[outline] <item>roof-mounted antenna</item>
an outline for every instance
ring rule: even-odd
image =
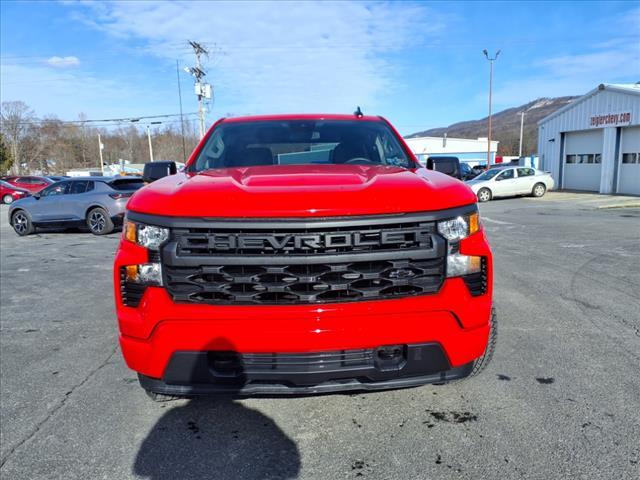
[[[354,114],[357,118],[362,118],[363,116],[363,114],[360,107],[358,105],[357,108]]]

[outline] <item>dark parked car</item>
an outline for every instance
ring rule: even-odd
[[[470,166],[466,163],[462,162],[460,166],[461,179],[465,181],[470,180],[476,177],[480,173],[476,173],[476,171]]]
[[[3,180],[0,180],[0,199],[3,204],[9,204],[16,200],[23,198],[30,195],[29,191],[19,188]]]
[[[87,226],[92,233],[100,235],[112,232],[116,226],[121,224],[128,198],[145,184],[140,177],[78,177],[53,184],[30,197],[14,202],[9,211],[10,222],[17,234],[23,236],[34,232],[37,227],[72,227]]]
[[[450,156],[431,156],[427,159],[427,163],[426,165],[428,169],[437,171],[461,180],[469,180],[473,178],[477,175],[469,165],[460,161],[458,157]]]

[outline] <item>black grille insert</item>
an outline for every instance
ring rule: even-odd
[[[286,304],[340,302],[360,300],[394,298],[403,296],[434,293],[438,291],[444,278],[444,257],[424,260],[395,260],[379,262],[363,262],[333,263],[322,265],[267,265],[239,267],[235,265],[208,267],[180,267],[164,265],[165,285],[175,301],[223,304]]]

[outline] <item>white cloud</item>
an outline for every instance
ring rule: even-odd
[[[119,2],[90,4],[75,12],[75,17],[132,45],[139,45],[146,52],[169,61],[178,58],[189,65],[194,61],[187,44],[188,38],[203,43],[218,51],[208,64],[208,80],[213,83],[216,93],[216,109],[236,113],[250,113],[296,111],[352,111],[356,104],[372,112],[382,97],[394,89],[402,88],[403,71],[389,61],[387,57],[402,48],[438,34],[444,29],[445,20],[428,8],[416,3],[306,2],[153,2]]]
[[[91,118],[114,117],[124,117],[136,114],[139,110],[132,111],[131,106],[144,94],[139,89],[131,88],[122,89],[122,84],[114,79],[107,79],[77,70],[53,70],[46,65],[13,63],[6,62],[0,65],[0,101],[22,100],[33,108],[40,117],[51,114],[65,120],[75,119],[80,112],[84,112]],[[150,107],[145,113],[155,111]]]
[[[59,68],[63,68],[76,67],[80,65],[80,60],[75,56],[69,56],[61,57],[57,56],[53,56],[48,58],[45,63],[52,67]]]

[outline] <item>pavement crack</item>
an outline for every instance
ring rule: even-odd
[[[0,468],[2,468],[5,464],[19,448],[35,436],[48,421],[55,416],[58,411],[62,408],[73,393],[84,385],[103,368],[107,365],[116,352],[118,347],[116,346],[106,358],[95,368],[86,375],[83,380],[78,383],[65,393],[61,400],[48,412],[46,416],[33,427],[31,431],[15,444],[0,461]]]

